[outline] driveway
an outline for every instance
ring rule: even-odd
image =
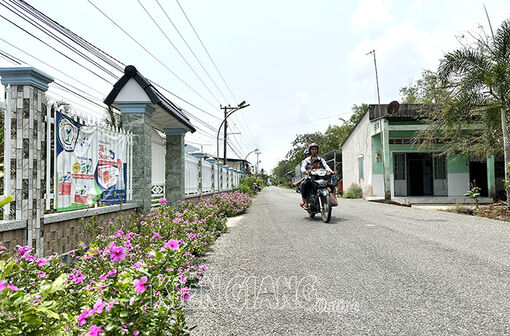
[[[194,291],[186,307],[188,324],[195,327],[192,335],[510,335],[510,224],[493,220],[358,200],[340,200],[339,206],[334,208],[331,223],[326,224],[318,219],[310,220],[299,206],[300,195],[290,190],[268,186],[255,198],[251,207],[217,242],[204,259],[209,269]]]

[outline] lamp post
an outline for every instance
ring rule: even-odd
[[[250,106],[248,103],[247,105],[245,101],[243,101],[236,107],[231,107],[230,105],[226,106],[221,106],[220,104],[220,109],[224,109],[224,118],[220,125],[218,129],[217,136],[217,147],[216,158],[219,162],[219,134],[223,125],[225,125],[224,130],[224,164],[228,164],[226,163],[226,159],[227,153],[226,155],[227,133],[227,118],[235,112],[246,107]],[[220,179],[220,183],[222,184],[222,175],[219,175]],[[218,175],[219,173],[219,166],[218,168]]]
[[[247,159],[249,155],[255,152],[257,155],[262,153],[260,151],[257,147],[256,149],[248,153],[245,158],[244,161],[247,162]],[[246,172],[246,169],[245,170]]]

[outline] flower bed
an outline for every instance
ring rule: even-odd
[[[189,299],[190,286],[201,278],[207,266],[197,264],[196,257],[204,254],[219,235],[226,230],[226,217],[243,213],[250,204],[248,195],[238,193],[214,195],[206,200],[180,203],[175,209],[164,206],[166,201],[161,199],[163,206],[135,219],[123,223],[89,224],[89,231],[98,233],[88,247],[82,244],[68,254],[69,260],[64,264],[58,256],[42,258],[36,256],[29,247],[19,247],[17,255],[10,255],[0,246],[0,331],[8,335],[188,335],[182,309],[182,302]]]

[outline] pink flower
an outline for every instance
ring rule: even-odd
[[[11,284],[7,285],[7,287],[12,291],[18,291],[19,289],[19,288]]]
[[[6,288],[5,284],[6,282],[5,280],[1,280],[0,283],[0,291],[2,291]]]
[[[110,249],[110,259],[115,262],[121,261],[122,260],[126,257],[126,253],[124,248],[122,247],[112,246]]]
[[[47,265],[48,263],[45,258],[39,258],[36,263],[36,265],[40,267],[41,266]]]
[[[25,254],[31,250],[33,249],[27,246],[19,246],[18,248],[19,256],[20,258],[24,256]]]
[[[170,239],[169,241],[164,243],[164,247],[176,250],[174,249],[179,249],[179,245],[178,241],[174,240],[175,239]]]
[[[118,300],[115,300],[109,303],[108,304],[105,309],[106,312],[108,312],[114,305],[118,303]]]
[[[135,288],[135,292],[140,293],[144,292],[145,291],[147,286],[144,284],[146,284],[148,280],[146,276],[144,276],[139,279],[135,280],[133,284]]]
[[[49,277],[48,276],[48,274],[43,272],[39,270],[37,272],[38,277],[45,278]]]
[[[158,201],[161,202],[159,203],[163,205],[167,203],[167,199],[166,198],[162,198]]]
[[[93,336],[102,336],[104,335],[100,333],[101,331],[101,327],[99,326],[92,325],[89,329],[90,334],[88,335]]]
[[[86,323],[86,318],[88,318],[92,313],[93,312],[89,309],[85,309],[77,318],[77,322],[78,321],[80,327]]]
[[[189,293],[190,289],[188,287],[184,287],[179,290],[178,293],[180,293],[182,301],[186,301],[190,298],[190,294]]]
[[[103,309],[106,305],[106,302],[102,301],[101,297],[100,299],[99,297],[98,300],[96,302],[92,311],[94,313],[98,313],[98,314],[102,313]]]
[[[139,336],[139,333],[136,329],[134,332],[133,330],[133,335],[137,336],[138,334]]]

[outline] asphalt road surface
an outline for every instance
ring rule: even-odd
[[[290,190],[268,186],[257,196],[249,210],[217,242],[205,258],[208,270],[189,300],[186,309],[188,325],[195,327],[191,335],[510,335],[510,223],[443,212],[410,208],[358,200],[341,200],[333,211],[331,223],[323,223],[319,217],[313,220],[298,206],[300,195]]]

